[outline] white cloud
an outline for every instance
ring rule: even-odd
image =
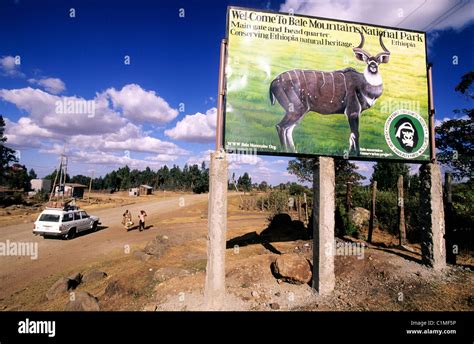
[[[435,122],[435,127],[437,127],[443,124],[444,122],[455,119],[458,120],[466,120],[470,118],[466,115],[459,117],[444,117],[444,118],[440,120],[441,119],[436,119]]]
[[[61,93],[66,89],[65,84],[61,79],[57,78],[49,78],[35,79],[31,78],[33,79],[28,79],[29,84],[38,85],[42,87],[47,91],[53,94],[57,94]]]
[[[119,167],[127,165],[133,169],[143,169],[147,167],[154,168],[159,168],[164,165],[162,162],[157,162],[146,160],[133,158],[125,154],[120,155],[107,152],[100,152],[78,151],[69,154],[69,159],[72,161],[86,164],[103,165],[109,166],[113,168]]]
[[[178,146],[171,142],[162,141],[156,138],[150,137],[143,137],[136,139],[128,139],[124,141],[111,141],[105,140],[104,149],[109,150],[127,150],[139,152],[147,152],[160,154],[177,155],[186,155],[188,152],[185,150],[178,147]]]
[[[4,89],[0,89],[0,99],[15,104],[18,108],[28,112],[32,121],[42,127],[60,135],[76,135],[85,134],[89,135],[114,132],[123,126],[126,122],[119,113],[115,112],[108,107],[108,102],[104,100],[102,95],[97,95],[93,100],[88,100],[78,97],[62,97],[50,94],[41,90],[28,87],[27,88],[8,90]],[[70,112],[66,111],[58,112],[57,105],[67,103],[83,103],[88,101],[93,102],[95,111],[92,118],[90,113],[86,111],[79,112],[75,111]]]
[[[312,0],[308,1],[294,0],[288,0],[279,8],[283,12],[291,12],[316,16],[360,22],[412,29],[425,30],[461,29],[464,26],[474,20],[474,1],[432,0],[404,0],[382,1],[353,0],[349,1],[333,0]]]
[[[192,142],[204,143],[211,142],[215,139],[216,132],[217,108],[208,109],[205,114],[199,112],[193,115],[188,115],[178,122],[174,128],[165,131],[165,135],[174,139]]]
[[[145,157],[145,160],[157,162],[164,162],[164,163],[177,160],[177,156],[175,155],[161,154],[157,154],[159,155]]]
[[[287,164],[288,162],[289,161],[285,160],[280,159],[273,162],[276,164]]]
[[[24,77],[23,73],[19,71],[19,64],[16,64],[17,60],[15,57],[11,56],[2,56],[4,57],[0,57],[0,73],[1,71],[3,75],[14,77]]]
[[[374,162],[370,162],[354,161],[350,161],[356,165],[359,168],[355,171],[365,176],[370,175],[372,174],[373,170]]]
[[[249,173],[253,183],[258,183],[265,181],[273,185],[277,185],[281,183],[292,182],[297,182],[297,178],[286,171],[286,167],[281,164],[275,164],[271,162],[272,157],[257,157],[257,162],[253,164],[249,164],[236,162],[231,163],[229,167],[229,171],[230,177],[234,172],[237,180],[239,175],[243,175],[245,172]]]
[[[190,156],[186,162],[189,165],[199,165],[199,166],[204,162],[207,164],[205,165],[209,165],[210,159],[210,154],[214,151],[212,150],[205,150],[207,151],[202,151],[200,154],[196,155]]]
[[[133,121],[142,122],[147,122],[157,124],[163,124],[172,120],[178,115],[178,111],[170,107],[168,103],[162,98],[156,95],[155,91],[146,91],[136,84],[131,84],[124,86],[119,92],[114,88],[110,88],[105,93],[111,98],[114,109],[121,109],[125,117]]]
[[[175,161],[181,156],[189,155],[188,151],[171,142],[152,137],[150,132],[145,131],[140,125],[133,123],[119,111],[111,108],[110,96],[107,91],[102,93],[97,93],[93,99],[87,99],[76,97],[65,97],[51,94],[42,90],[29,87],[28,88],[8,90],[0,88],[0,100],[12,103],[29,114],[15,122],[6,118],[6,135],[10,146],[17,148],[35,148],[41,153],[59,155],[67,147],[67,155],[74,161],[87,164],[108,165],[119,166],[125,164],[136,168],[149,166],[154,167],[162,166],[166,162]],[[93,113],[76,111],[69,113],[58,112],[58,104],[66,104],[70,102],[93,102]]]

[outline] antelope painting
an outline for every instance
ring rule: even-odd
[[[379,64],[389,62],[390,53],[383,43],[381,34],[379,38],[380,46],[384,51],[374,56],[363,50],[365,40],[363,33],[359,32],[361,40],[359,46],[352,48],[356,58],[366,63],[366,67],[363,74],[352,68],[347,68],[330,72],[314,70],[291,70],[283,72],[272,81],[269,89],[271,105],[277,100],[286,112],[284,118],[275,126],[283,149],[288,152],[297,153],[293,140],[293,131],[295,127],[304,117],[307,113],[311,111],[326,115],[333,114],[345,114],[348,119],[350,128],[349,145],[349,154],[358,156],[360,152],[359,141],[359,118],[362,112],[371,107],[382,94],[383,89],[381,76],[379,72]]]

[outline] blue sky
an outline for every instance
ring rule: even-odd
[[[438,0],[393,1],[388,4],[377,1],[330,1],[314,0],[310,2],[282,1],[182,1],[169,2],[155,1],[70,1],[2,0],[0,7],[0,112],[7,120],[8,145],[18,150],[22,165],[35,169],[40,176],[50,173],[58,163],[58,155],[63,151],[70,157],[69,170],[71,174],[101,175],[125,164],[139,169],[149,165],[153,170],[164,164],[200,163],[214,147],[216,92],[220,40],[225,36],[226,10],[227,5],[286,11],[395,26],[402,21],[400,27],[429,30],[430,38],[429,59],[434,65],[434,85],[437,121],[452,117],[452,109],[467,106],[467,100],[453,91],[463,74],[474,68],[473,48],[473,2]],[[297,180],[286,173],[287,157],[259,157],[251,160],[232,160],[230,172],[238,175],[248,170],[255,181],[265,180],[273,184]],[[95,102],[94,114],[51,113],[58,101],[66,105],[68,100]],[[371,163],[363,163],[360,170],[366,175],[371,175]],[[75,17],[71,17],[71,8],[75,9]],[[130,64],[125,63],[128,55]]]

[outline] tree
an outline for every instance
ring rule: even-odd
[[[56,168],[52,173],[44,177],[44,179],[48,179],[51,180],[51,183],[54,183],[57,173],[57,172]],[[70,177],[68,173],[66,176],[66,182],[70,182]],[[56,183],[59,183],[59,175],[57,179],[56,178]]]
[[[359,168],[356,165],[345,159],[335,159],[335,165],[336,185],[340,186],[345,184],[350,181],[354,184],[360,184],[360,181],[365,179],[365,177],[355,171]],[[296,176],[300,182],[313,182],[313,176],[314,166],[315,160],[311,158],[298,158],[294,160],[290,160],[287,169],[289,173],[296,175]]]
[[[239,177],[237,182],[237,186],[239,190],[248,191],[250,191],[252,186],[251,178],[249,176],[247,172],[246,172],[241,176]]]
[[[397,188],[397,181],[399,176],[403,174],[404,181],[408,181],[409,172],[409,168],[406,164],[402,163],[389,162],[385,161],[381,161],[376,163],[373,167],[374,171],[371,178],[371,182],[377,181],[377,189],[384,190],[393,190]]]
[[[28,173],[29,180],[36,179],[37,179],[37,175],[34,169],[32,168],[31,168]]]
[[[291,196],[292,195],[300,195],[304,193],[306,189],[305,187],[301,185],[294,182],[290,184],[288,189]]]
[[[266,192],[268,188],[268,183],[266,181],[262,181],[258,186],[258,189],[261,191]]]
[[[71,183],[75,183],[84,185],[88,186],[90,182],[90,177],[82,175],[75,175],[77,176],[73,176],[70,180]]]
[[[0,185],[4,185],[6,182],[7,176],[9,169],[10,163],[14,163],[19,161],[15,155],[15,150],[5,146],[7,139],[4,135],[5,129],[5,122],[2,115],[0,115]]]
[[[199,193],[197,194],[208,192],[209,190],[209,169],[204,167],[199,177],[196,181],[195,184],[192,189],[194,193]]]
[[[472,161],[474,154],[474,108],[460,110],[456,108],[453,112],[458,115],[462,115],[462,117],[448,120],[435,128],[435,135],[436,147],[440,152],[438,155],[438,160],[450,169],[454,177],[459,180],[467,177],[471,177],[472,169]],[[463,76],[460,83],[456,86],[455,91],[459,92],[467,96],[470,100],[474,99],[474,95],[472,90],[474,79],[474,72],[472,71]]]
[[[127,164],[126,166],[118,169],[117,171],[117,175],[120,179],[120,183],[118,186],[119,189],[125,190],[129,188],[130,188],[131,183],[130,182],[130,169]]]

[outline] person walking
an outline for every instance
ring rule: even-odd
[[[127,209],[123,215],[123,218],[122,223],[127,231],[130,229],[133,224],[132,220],[132,216],[131,212]]]
[[[147,216],[146,212],[143,210],[140,211],[139,220],[139,231],[141,231],[145,229],[145,219]]]

